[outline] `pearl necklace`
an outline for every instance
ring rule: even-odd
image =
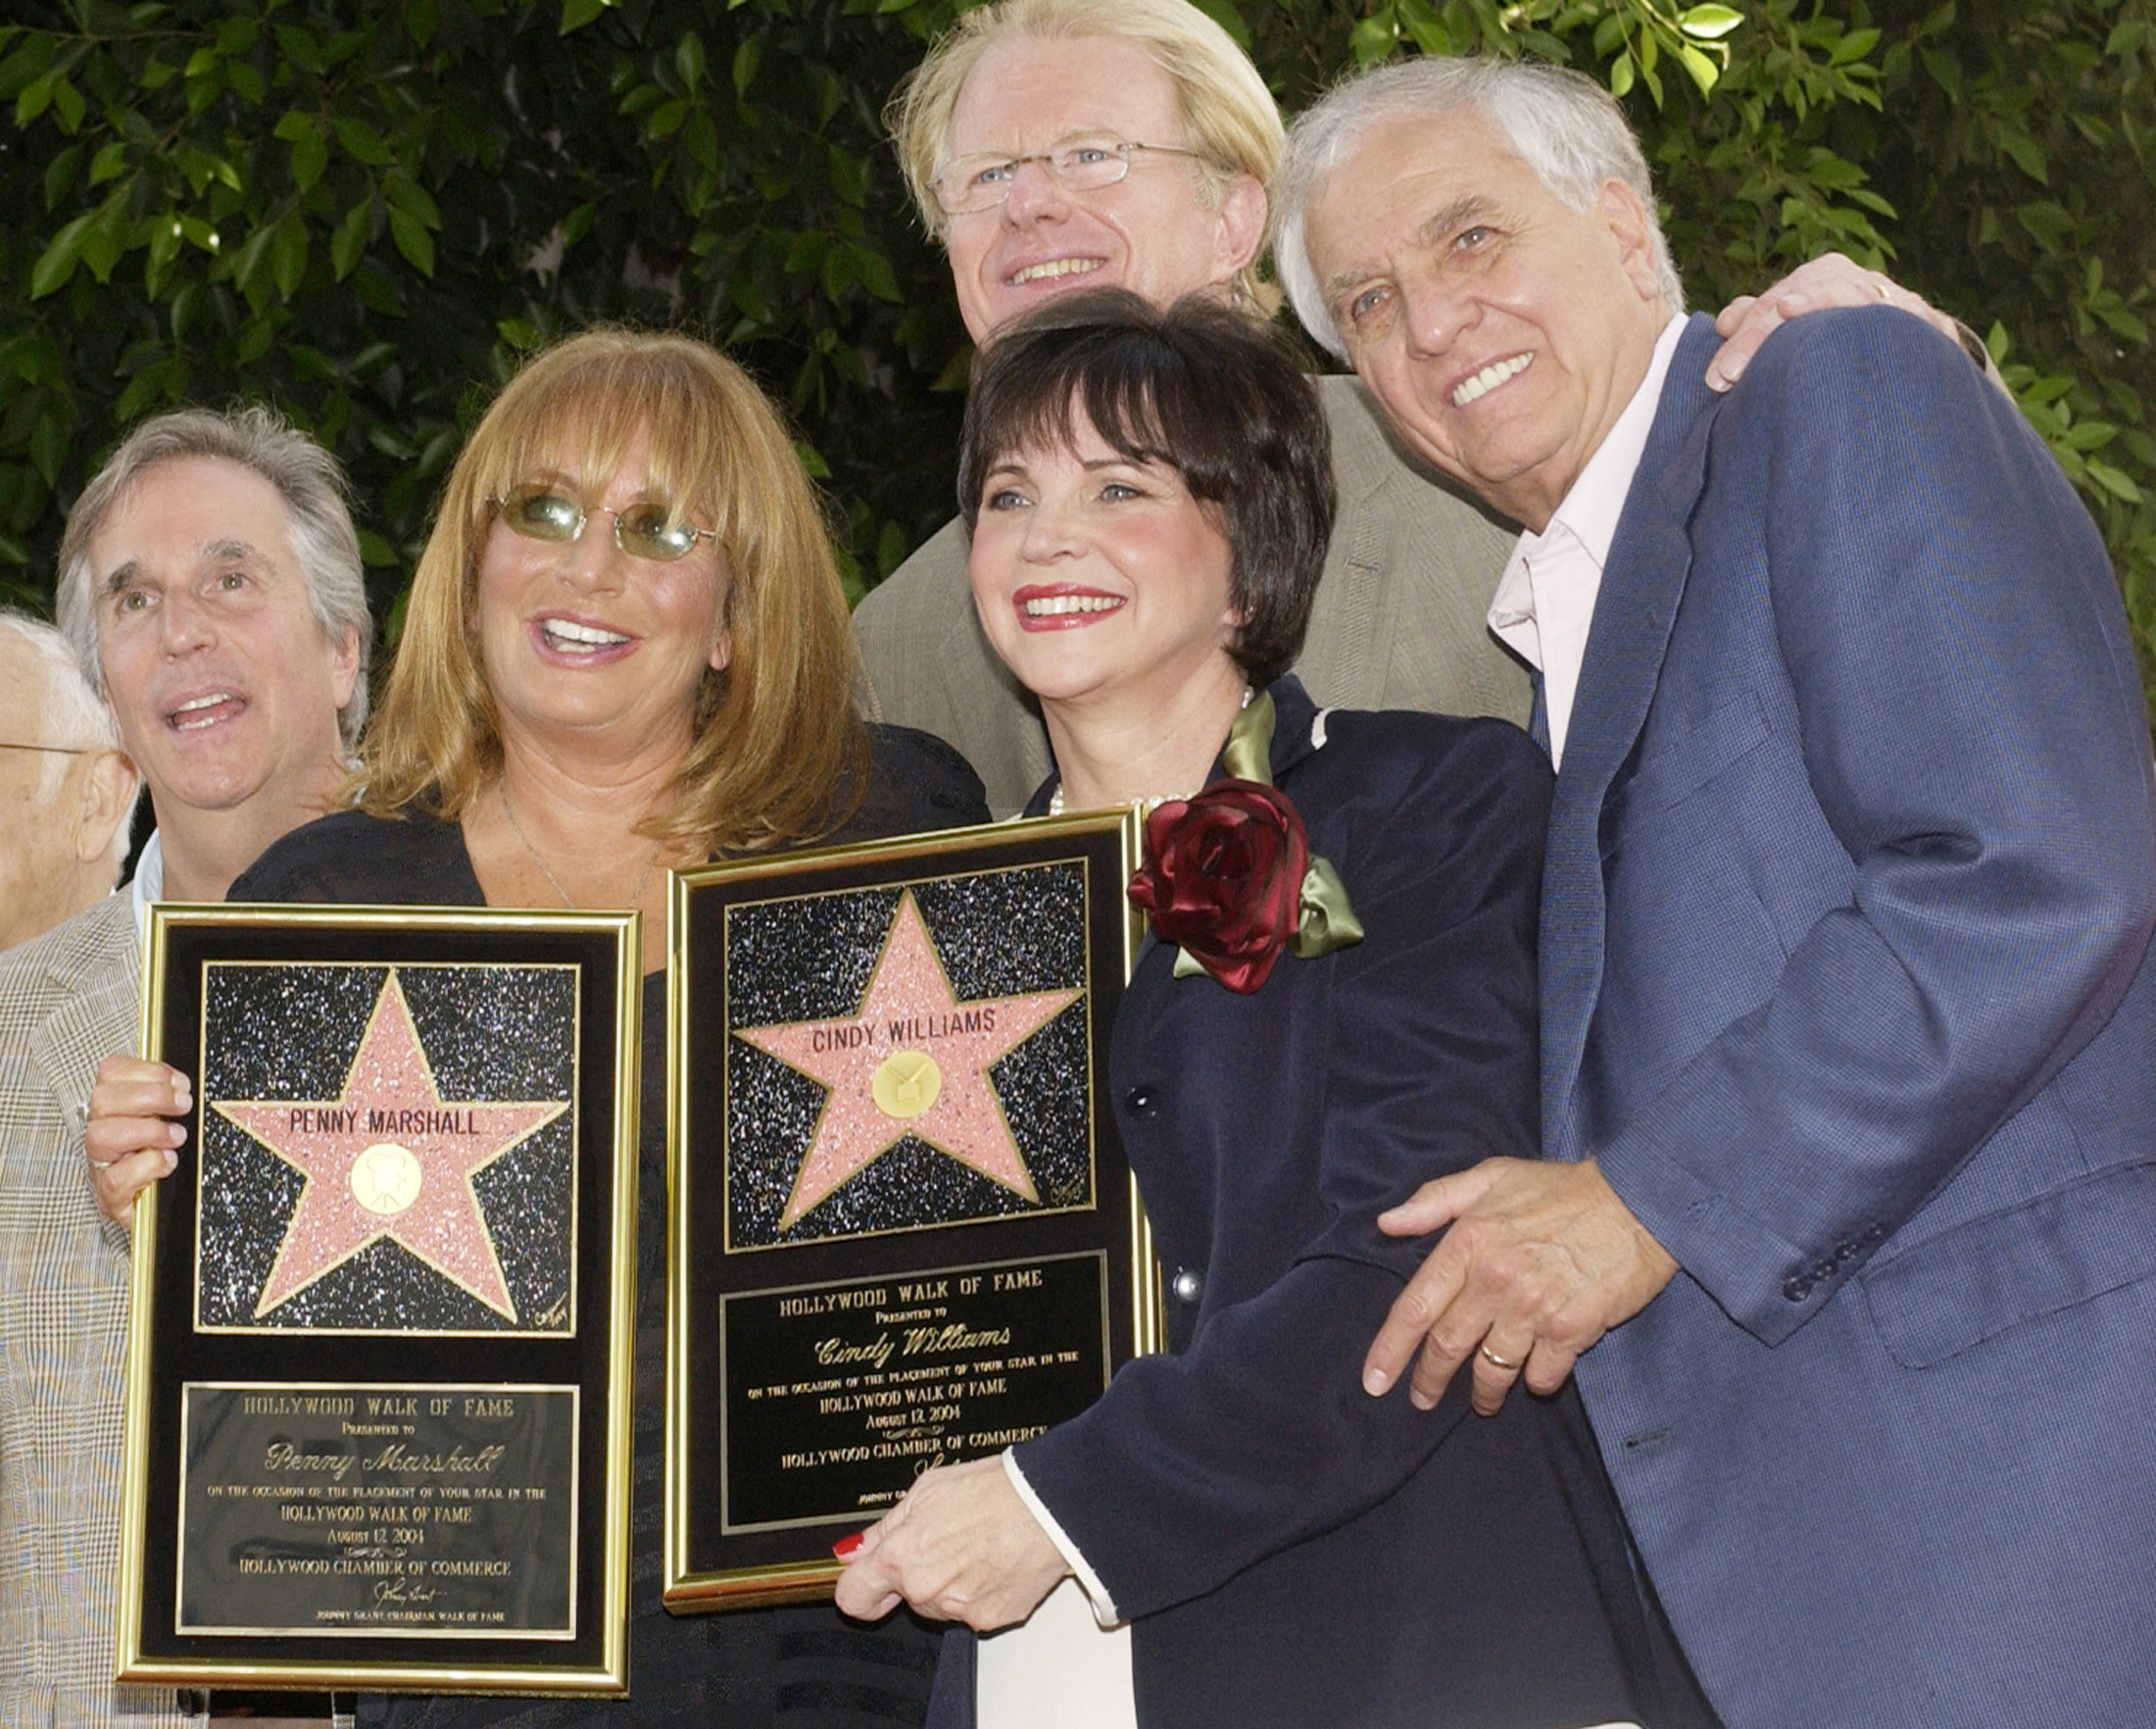
[[[1143,815],[1150,815],[1152,811],[1166,803],[1184,801],[1196,796],[1193,792],[1147,796],[1137,801]],[[1059,778],[1052,794],[1045,815],[1053,817],[1064,815],[1064,788]],[[1247,684],[1244,688],[1240,707],[1247,710],[1256,695],[1253,687]]]
[[[1135,801],[1142,815],[1150,815],[1152,811],[1169,802],[1186,801],[1196,796],[1194,792],[1147,796]],[[1052,795],[1045,815],[1052,817],[1063,815],[1065,808],[1062,784],[1058,782]]]

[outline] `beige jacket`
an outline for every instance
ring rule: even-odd
[[[1532,700],[1527,670],[1489,633],[1485,617],[1516,535],[1408,464],[1388,436],[1361,387],[1349,376],[1317,379],[1332,429],[1340,509],[1298,672],[1318,704],[1362,709],[1402,708],[1469,715],[1496,715],[1525,725]],[[980,774],[997,816],[1017,812],[1047,775],[1051,758],[1036,707],[989,648],[974,612],[965,569],[967,539],[962,521],[954,519],[860,603],[854,619],[871,689],[872,716],[936,732],[964,754]]]
[[[89,1190],[83,1153],[85,1103],[96,1065],[104,1056],[138,1048],[140,947],[128,892],[109,896],[33,942],[0,955],[0,1727],[183,1724],[171,1691],[114,1685],[123,1371],[129,1273],[126,1232],[101,1218]]]

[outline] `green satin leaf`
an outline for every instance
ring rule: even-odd
[[[1173,965],[1172,976],[1178,978],[1205,975],[1205,970],[1201,963],[1186,950],[1179,947],[1175,953],[1176,957]]]
[[[1275,728],[1275,708],[1269,692],[1257,693],[1237,716],[1222,751],[1223,765],[1228,775],[1271,786],[1270,750]]]
[[[1311,959],[1360,942],[1365,934],[1336,868],[1324,857],[1311,856],[1299,892],[1300,922],[1291,945],[1298,958]]]

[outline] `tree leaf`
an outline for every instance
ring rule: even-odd
[[[1999,145],[2031,178],[2044,184],[2049,183],[2046,159],[2041,147],[2026,133],[2015,128],[2001,127],[1998,136]]]
[[[607,10],[608,0],[563,0],[561,19],[558,34],[566,35],[591,24]]]
[[[858,279],[867,290],[878,298],[894,304],[903,304],[904,296],[890,261],[881,253],[864,246],[856,245],[851,249]]]
[[[732,63],[732,83],[738,98],[745,98],[759,67],[762,49],[762,38],[760,34],[753,34],[743,39],[736,48]]]
[[[68,426],[58,408],[48,408],[36,420],[28,441],[27,453],[32,467],[48,488],[56,487],[68,445]]]
[[[2140,488],[2128,474],[2109,465],[2090,459],[2085,462],[2085,470],[2089,477],[2107,492],[2129,504],[2139,505],[2145,500]]]
[[[271,265],[278,293],[281,300],[290,301],[299,288],[304,277],[310,245],[307,227],[295,210],[278,222],[272,247]]]
[[[328,159],[328,145],[326,136],[321,130],[310,128],[291,144],[290,168],[295,188],[304,193],[317,182],[326,168]]]
[[[704,81],[706,67],[706,56],[703,43],[698,33],[692,29],[684,33],[675,51],[675,66],[686,91],[693,94]]]
[[[373,126],[356,117],[338,116],[333,119],[333,126],[339,141],[346,152],[357,161],[368,167],[386,167],[394,163],[395,157]]]
[[[1704,40],[1720,40],[1739,28],[1744,22],[1743,15],[1730,6],[1718,4],[1702,4],[1693,6],[1679,15],[1679,27],[1686,35]]]
[[[57,74],[48,71],[27,83],[18,95],[16,107],[16,124],[19,130],[24,130],[49,108],[53,99],[53,92],[59,80]]]
[[[333,275],[338,282],[349,276],[363,255],[371,229],[372,201],[364,198],[347,212],[332,236],[330,253]]]
[[[43,192],[46,211],[53,211],[74,185],[81,166],[83,146],[79,143],[67,146],[56,154],[47,166],[43,179]]]
[[[1195,0],[1198,8],[1221,26],[1236,43],[1248,53],[1253,45],[1249,25],[1233,0]]]
[[[1876,27],[1847,31],[1837,43],[1830,57],[1830,64],[1834,66],[1845,66],[1865,58],[1878,43],[1881,33]]]
[[[0,101],[18,98],[25,87],[50,67],[53,42],[51,37],[40,31],[0,62]]]
[[[389,212],[389,224],[393,241],[404,258],[422,275],[432,277],[435,256],[433,239],[425,225],[406,210],[393,208]]]
[[[30,294],[33,300],[43,298],[65,285],[73,273],[78,261],[83,240],[96,218],[96,213],[88,213],[74,219],[63,227],[39,257],[31,272]]]
[[[235,359],[242,367],[250,365],[269,351],[276,332],[276,326],[268,316],[257,316],[244,326],[235,348]]]

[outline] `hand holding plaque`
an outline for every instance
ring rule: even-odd
[[[154,909],[146,1050],[195,1076],[189,1103],[196,1154],[139,1203],[129,1386],[121,1648],[125,1678],[196,1684],[617,1691],[621,1685],[626,1555],[628,1293],[632,1288],[635,1096],[621,1083],[639,1011],[634,915],[161,908]]]

